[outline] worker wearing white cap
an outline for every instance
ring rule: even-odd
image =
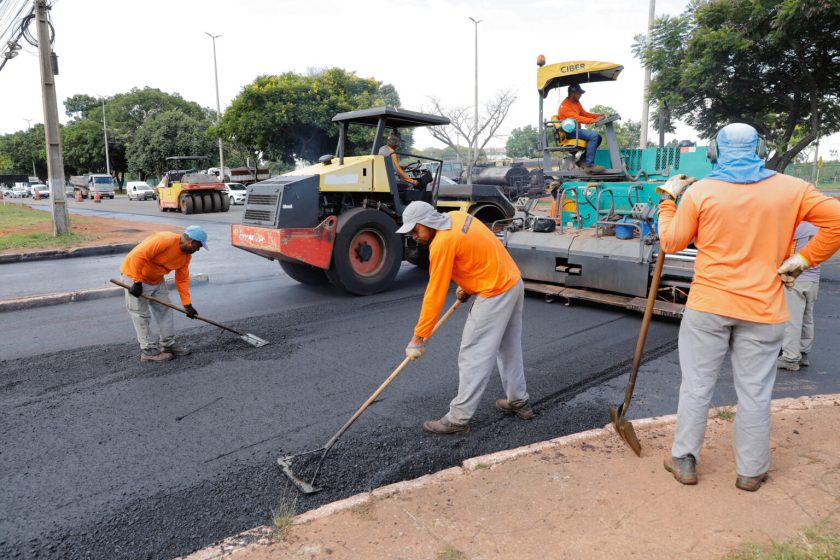
[[[145,295],[169,302],[168,290],[164,276],[174,269],[176,286],[188,317],[195,318],[197,312],[192,305],[189,290],[189,266],[192,255],[201,248],[207,249],[207,232],[200,226],[188,226],[182,234],[171,232],[158,232],[145,239],[127,255],[121,267],[124,282],[132,285],[126,294],[126,305],[134,326],[141,349],[140,362],[156,362],[172,360],[175,355],[181,356],[190,354],[189,348],[175,344],[174,327],[174,315],[172,309],[139,297]],[[150,322],[153,313],[160,331],[159,340],[153,337]]]
[[[403,214],[403,225],[397,232],[410,235],[415,242],[429,246],[430,278],[424,297],[420,316],[405,354],[412,359],[418,359],[425,350],[425,343],[442,309],[451,281],[457,284],[456,296],[463,302],[475,295],[462,335],[459,357],[459,388],[457,396],[451,401],[448,413],[438,420],[425,421],[423,426],[426,431],[437,434],[466,432],[491,374],[498,367],[506,397],[496,401],[497,410],[528,420],[534,417],[526,387],[521,343],[524,288],[519,269],[496,236],[482,223],[466,212],[455,211],[444,214],[437,212],[429,203],[417,201],[408,205]]]

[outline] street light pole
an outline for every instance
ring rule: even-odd
[[[105,111],[105,102],[104,98],[101,98],[103,117],[103,125],[105,148],[106,170],[108,175],[111,175],[109,159],[108,141]]]
[[[37,177],[37,174],[35,166],[34,153],[32,153],[32,163],[33,177]],[[34,119],[22,119],[27,122],[28,126],[28,130],[31,130],[31,121]]]
[[[219,88],[217,62],[215,40],[222,35],[213,35],[207,32],[204,33],[211,38],[213,45],[213,53],[215,82],[216,96],[217,112],[217,124],[220,122],[221,116],[219,92]],[[225,172],[223,150],[223,144],[220,136],[218,140],[219,155],[220,161],[220,171],[219,178],[220,182],[225,182]]]
[[[643,149],[647,147],[647,141],[649,121],[649,91],[651,76],[651,72],[650,68],[646,63],[645,68],[643,95],[643,101],[640,136],[640,143],[639,148]],[[649,14],[648,29],[646,39],[646,50],[650,48],[652,36],[652,31],[655,19],[655,0],[650,0],[649,7]]]
[[[477,26],[483,20],[477,20],[472,17],[468,18],[474,23],[475,35],[475,58],[474,99],[474,126],[471,150],[471,159],[468,176],[468,184],[471,185],[472,181],[473,170],[478,158],[478,73],[478,31]]]

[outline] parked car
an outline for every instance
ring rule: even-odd
[[[247,196],[247,187],[240,183],[225,183],[225,195],[229,197],[230,203],[231,205],[240,204],[245,204]]]
[[[65,185],[65,197],[69,199],[75,198],[75,194],[74,189],[72,185]]]
[[[140,181],[131,181],[127,183],[126,188],[127,196],[129,201],[134,200],[156,200],[156,194],[153,189],[146,182]]]
[[[12,190],[14,198],[25,198],[30,196],[30,191],[28,186],[24,184],[17,184]]]
[[[50,194],[50,190],[48,186],[44,184],[35,184],[31,186],[32,197],[36,197],[36,193],[39,198],[49,198]]]
[[[14,196],[11,188],[6,187],[2,187],[4,188],[0,189],[0,193],[2,193],[4,199],[5,198],[13,198]]]

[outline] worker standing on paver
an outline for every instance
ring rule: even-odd
[[[604,120],[605,114],[591,113],[584,110],[580,102],[581,96],[586,92],[577,84],[573,84],[568,87],[567,97],[561,102],[555,119],[561,121],[567,118],[573,118],[577,123],[577,128],[576,134],[578,139],[585,140],[587,144],[583,162],[578,164],[588,173],[602,173],[606,168],[595,164],[595,158],[597,150],[602,140],[600,135],[591,130],[581,128],[580,124],[594,124]]]
[[[403,214],[403,225],[397,233],[408,234],[418,243],[429,246],[430,276],[418,322],[405,353],[411,359],[418,359],[425,350],[425,343],[441,311],[452,279],[459,286],[455,294],[462,303],[475,295],[462,335],[459,357],[459,388],[457,396],[451,401],[448,414],[438,420],[425,421],[423,426],[426,431],[437,434],[466,432],[494,367],[498,366],[507,399],[496,400],[496,409],[529,421],[534,415],[527,393],[522,352],[522,313],[524,305],[524,286],[519,269],[502,244],[485,225],[466,212],[455,211],[444,214],[437,212],[429,203],[417,201],[408,205]]]
[[[189,348],[175,344],[174,325],[174,314],[172,309],[140,297],[146,295],[169,302],[168,290],[164,276],[174,269],[176,286],[188,318],[195,318],[197,312],[192,305],[189,290],[189,265],[193,254],[203,247],[207,250],[207,232],[200,226],[188,226],[182,234],[171,232],[158,232],[148,237],[128,253],[121,267],[124,282],[132,286],[126,293],[126,305],[134,326],[141,349],[140,362],[158,362],[171,360],[175,356],[181,356],[190,354]],[[151,331],[151,317],[153,313],[160,332],[159,341],[154,338]]]
[[[809,360],[808,356],[812,350],[814,338],[814,307],[818,296],[820,276],[820,266],[816,266],[805,271],[797,277],[792,288],[784,291],[790,318],[786,326],[782,349],[782,353],[777,362],[777,368],[793,371],[799,371],[800,367],[809,367]],[[792,249],[793,254],[801,250],[819,230],[811,223],[804,221],[797,226],[794,235],[794,241]]]
[[[755,492],[766,479],[770,463],[771,396],[776,374],[776,364],[788,315],[783,291],[801,272],[828,259],[840,246],[840,201],[824,195],[807,182],[764,168],[765,144],[752,126],[735,122],[722,128],[710,145],[710,158],[714,164],[713,172],[686,191],[678,208],[675,202],[692,181],[684,176],[674,177],[660,187],[659,230],[661,249],[671,254],[686,248],[693,239],[697,250],[694,277],[679,332],[679,357],[682,374],[675,437],[670,455],[665,460],[665,467],[682,484],[697,484],[695,462],[699,461],[711,399],[722,361],[729,350],[738,402],[733,441],[737,470],[736,487]],[[822,229],[799,253],[785,260],[796,224],[806,219]]]

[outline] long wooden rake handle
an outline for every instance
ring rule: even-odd
[[[206,318],[199,315],[195,315],[194,318],[200,320],[224,330],[231,332],[240,336],[246,336],[246,333],[241,332],[229,327]],[[186,315],[187,314],[186,310],[170,303],[148,295],[142,294],[140,297],[180,312]],[[131,287],[115,279],[110,279],[110,282],[127,290]]]

